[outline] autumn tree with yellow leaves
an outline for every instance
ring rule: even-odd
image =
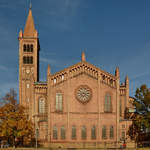
[[[10,92],[5,95],[0,101],[0,139],[1,141],[5,141],[11,145],[12,146],[23,146],[32,142],[34,135],[34,130],[32,122],[28,119],[28,117],[25,113],[25,109],[18,104],[17,101],[17,95],[13,88],[12,90],[11,88]]]

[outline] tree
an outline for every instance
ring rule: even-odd
[[[12,88],[9,93],[8,93],[1,99],[0,112],[0,139],[4,141],[7,141],[10,145],[15,146],[19,144],[17,143],[21,143],[23,147],[23,144],[28,142],[29,143],[32,139],[34,131],[32,122],[28,119],[28,117],[25,113],[25,109],[18,104],[17,101],[17,95],[16,93]]]
[[[132,117],[133,122],[129,129],[129,136],[138,143],[145,141],[146,141],[150,140],[150,89],[145,85],[141,85],[141,87],[139,88],[137,88],[135,95],[135,100],[134,98],[133,104],[135,108],[135,112],[133,116]]]

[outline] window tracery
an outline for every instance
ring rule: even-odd
[[[33,64],[33,56],[24,56],[23,59],[23,63],[26,64]]]
[[[82,85],[78,87],[75,91],[75,95],[76,99],[82,103],[87,103],[92,97],[92,90],[86,85]]]
[[[33,52],[33,44],[24,44],[23,47],[23,51],[26,52]]]

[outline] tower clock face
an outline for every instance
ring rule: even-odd
[[[86,85],[82,85],[78,87],[75,91],[75,95],[77,100],[83,103],[86,103],[91,99],[92,95],[92,90]]]

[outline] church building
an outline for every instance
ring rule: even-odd
[[[129,96],[129,80],[127,75],[124,83],[120,84],[120,77],[119,68],[116,66],[115,74],[111,74],[102,70],[86,61],[85,53],[82,53],[81,58],[78,63],[53,74],[52,75],[50,65],[48,65],[47,72],[47,81],[39,81],[39,60],[40,44],[37,30],[36,30],[31,8],[30,7],[24,30],[25,31],[20,30],[19,35],[19,103],[26,108],[28,116],[34,123],[38,138],[38,142],[43,145],[55,148],[84,148],[89,147],[93,148],[106,147],[113,147],[118,146],[118,143],[130,140],[127,133],[129,126],[132,122],[125,118],[126,109],[131,107],[131,103],[132,99]]]

